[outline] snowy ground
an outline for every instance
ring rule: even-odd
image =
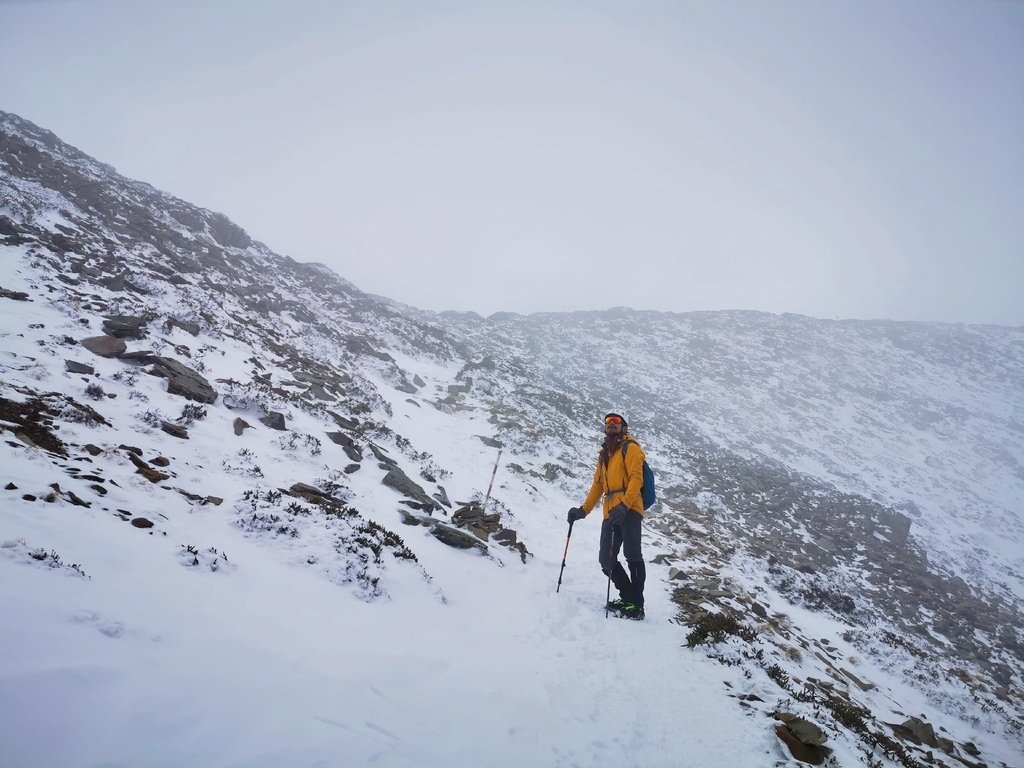
[[[20,539],[55,551],[89,575],[0,557],[0,613],[15,618],[0,635],[0,764],[7,766],[394,766],[647,765],[761,766],[782,755],[765,723],[742,717],[734,701],[723,697],[725,679],[741,690],[744,676],[680,648],[682,629],[666,620],[674,613],[652,567],[648,621],[641,624],[603,617],[605,583],[594,561],[598,525],[590,519],[575,527],[561,594],[554,593],[564,540],[560,514],[569,502],[549,499],[544,506],[518,507],[535,557],[524,566],[510,553],[501,567],[481,556],[449,549],[432,540],[408,540],[448,603],[426,597],[418,576],[392,586],[392,598],[368,603],[230,525],[231,514],[214,506],[175,516],[161,526],[167,535],[149,535],[104,512],[57,503],[9,504],[0,524],[0,540]],[[27,451],[0,478],[24,488],[45,487],[49,463]],[[233,567],[216,571],[182,565],[178,554],[186,541],[226,551]]]

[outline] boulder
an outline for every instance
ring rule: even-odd
[[[158,471],[147,465],[145,466],[137,466],[136,472],[146,478],[150,482],[155,484],[167,479],[171,476],[169,475]]]
[[[65,367],[67,372],[80,374],[91,375],[95,373],[95,369],[91,366],[71,360],[66,360]]]
[[[265,416],[259,419],[259,421],[269,428],[282,431],[286,429],[286,418],[281,412],[272,411]]]
[[[143,529],[152,528],[154,525],[154,523],[148,519],[143,517],[136,517],[131,520],[131,524],[135,527]]]
[[[109,335],[101,335],[80,340],[80,344],[92,353],[104,358],[113,358],[123,354],[127,351],[127,345],[123,340]]]
[[[337,399],[320,384],[313,384],[306,390],[306,394],[310,395],[318,400],[325,401],[333,401]]]
[[[451,547],[459,549],[476,549],[482,552],[486,552],[486,545],[477,537],[469,533],[441,523],[435,523],[431,530],[431,534],[441,542]]]
[[[180,439],[189,439],[188,430],[183,426],[162,420],[161,425],[161,430],[164,432]]]
[[[404,496],[414,500],[427,512],[437,507],[437,503],[428,497],[424,489],[413,481],[398,466],[390,466],[382,482],[386,486],[395,490]]]
[[[346,455],[354,462],[358,462],[362,461],[363,455],[361,450],[351,437],[341,432],[328,432],[327,437],[336,444],[341,446]]]
[[[213,405],[216,401],[218,394],[204,377],[194,370],[174,359],[156,356],[153,360],[155,374],[168,379],[168,393],[178,395],[190,400]]]
[[[219,394],[202,375],[175,359],[156,355],[149,352],[134,352],[129,354],[122,354],[122,359],[144,365],[153,365],[152,373],[168,380],[168,393],[178,395],[194,401],[209,404],[214,404]]]
[[[813,765],[822,765],[830,752],[826,747],[806,744],[791,732],[786,723],[776,726],[775,731],[777,735],[786,745],[795,759],[801,762]]]
[[[172,331],[174,328],[178,328],[193,336],[198,336],[200,329],[200,325],[197,323],[180,321],[170,317],[165,323],[165,327],[168,332]]]
[[[433,498],[439,502],[444,507],[450,508],[452,504],[447,494],[446,489],[442,486],[438,485],[438,493],[433,494]]]
[[[147,323],[146,318],[124,315],[114,315],[106,317],[103,323],[103,330],[109,335],[119,338],[141,339],[145,334],[145,330]]]

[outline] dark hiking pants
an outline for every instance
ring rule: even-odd
[[[646,572],[641,550],[641,535],[642,515],[630,509],[621,524],[615,526],[607,519],[603,520],[601,532],[599,560],[603,573],[610,578],[618,591],[621,599],[643,607],[644,600],[643,594]],[[628,575],[618,558],[619,550],[622,549],[629,568]]]

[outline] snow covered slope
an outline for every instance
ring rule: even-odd
[[[521,316],[436,315],[365,294],[327,269],[278,256],[223,217],[127,179],[17,116],[0,113],[0,425],[4,426],[0,567],[0,766],[523,765],[763,766],[792,764],[793,732],[819,742],[805,719],[823,728],[834,765],[943,765],[1021,765],[1024,448],[1024,332],[1005,328],[811,319],[750,313],[666,314],[630,311]],[[587,489],[602,412],[625,409],[658,474],[661,501],[647,525],[648,620],[642,624],[605,619],[595,519],[574,526],[562,589],[553,592],[566,541],[565,512]],[[500,446],[494,495],[481,507]]]

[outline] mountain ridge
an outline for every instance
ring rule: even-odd
[[[5,321],[7,344],[26,334],[52,359],[84,355],[71,327],[126,341],[136,348],[92,365],[92,385],[140,404],[132,417],[153,444],[170,428],[199,429],[219,423],[280,418],[278,449],[316,462],[328,438],[350,463],[319,477],[295,477],[282,485],[300,510],[283,515],[273,488],[227,501],[252,516],[242,530],[261,537],[281,526],[299,538],[337,518],[367,519],[361,534],[402,572],[401,548],[387,532],[388,521],[421,527],[499,560],[505,556],[494,548],[499,532],[526,566],[534,546],[522,529],[552,525],[552,512],[510,507],[500,486],[493,500],[499,519],[484,521],[470,503],[457,523],[445,476],[461,477],[458,466],[440,466],[426,450],[433,437],[407,438],[425,408],[450,419],[474,418],[482,445],[507,448],[512,487],[525,498],[578,498],[589,475],[596,420],[605,410],[625,408],[659,473],[663,510],[648,521],[651,534],[667,548],[657,556],[677,572],[665,582],[683,623],[693,628],[714,614],[763,625],[765,633],[785,633],[757,612],[759,588],[851,623],[850,644],[869,656],[893,651],[868,631],[876,622],[936,677],[967,668],[976,695],[1011,734],[1020,729],[1021,597],[1024,592],[1021,507],[1024,500],[1024,338],[1019,329],[958,324],[831,320],[750,311],[667,313],[621,308],[567,313],[433,313],[367,294],[326,268],[275,254],[224,217],[127,179],[27,122],[0,113],[0,244],[17,280],[27,300],[54,306],[68,330],[51,333]],[[35,416],[10,406],[20,423],[9,431],[47,430],[42,414],[74,436],[84,394],[70,371],[30,360],[19,346],[5,372],[5,403],[37,403]],[[150,367],[172,383],[204,381],[214,393],[208,424],[145,409],[137,373]],[[323,566],[331,579],[349,573],[366,597],[385,594],[374,553],[367,563]],[[219,459],[230,475],[258,480],[270,459],[245,455],[242,450]],[[386,486],[402,495],[398,516],[364,484],[373,456]],[[59,404],[32,384],[31,370],[62,383]],[[933,692],[947,710],[963,706],[945,693]],[[191,495],[210,498],[197,476]]]

